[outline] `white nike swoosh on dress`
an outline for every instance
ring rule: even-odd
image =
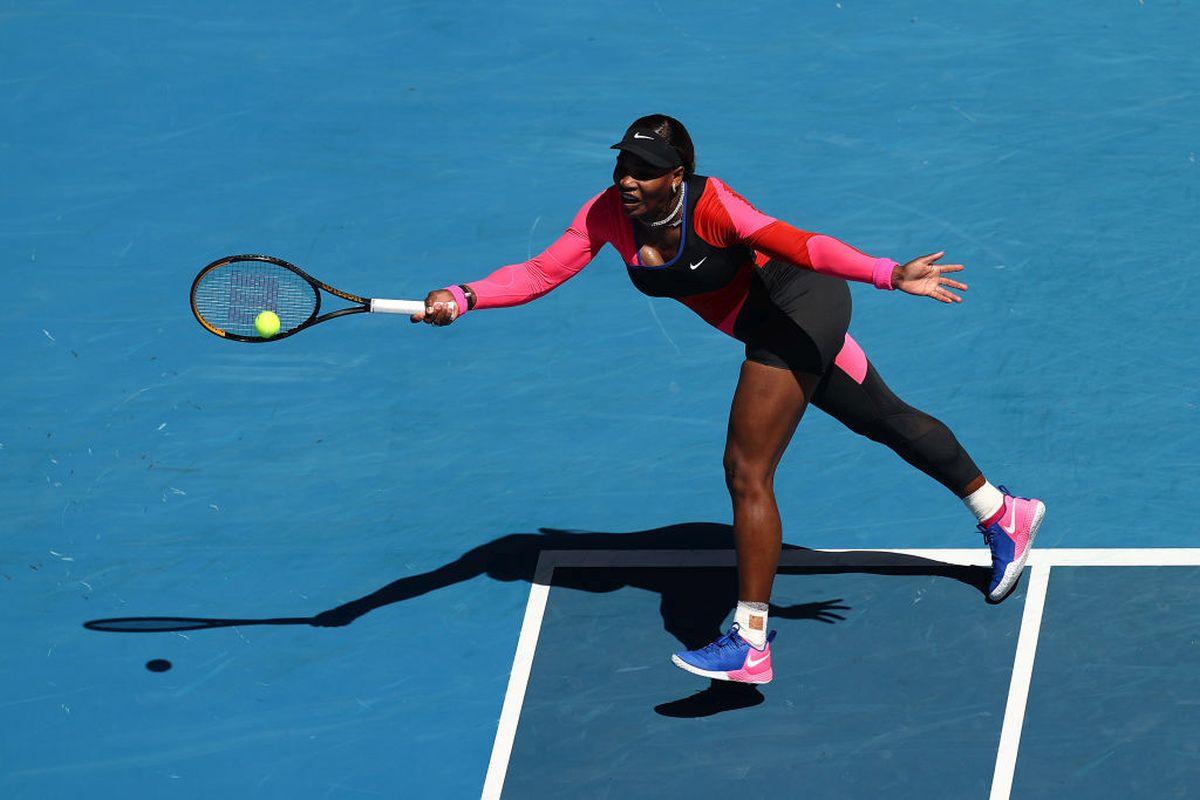
[[[693,264],[689,262],[689,265],[692,270],[696,269],[707,260],[707,256],[699,261]]]
[[[752,656],[748,656],[746,663],[746,667],[754,667],[766,661],[769,657],[769,652],[766,652],[762,657],[756,660]]]

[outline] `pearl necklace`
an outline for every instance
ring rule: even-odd
[[[684,196],[682,189],[679,194],[679,199],[674,208],[668,216],[659,221],[642,223],[648,227],[659,227],[670,224],[672,227],[679,226],[682,221],[682,217],[672,222],[682,209]]]

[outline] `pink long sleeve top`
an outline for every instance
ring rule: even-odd
[[[685,214],[678,253],[669,263],[656,266],[641,265],[638,255],[639,245],[632,222],[622,211],[618,189],[612,185],[585,203],[565,232],[540,254],[526,261],[501,267],[486,277],[468,284],[477,298],[475,309],[515,306],[543,296],[581,271],[609,243],[621,256],[637,289],[649,295],[677,298],[713,326],[739,339],[739,317],[745,316],[753,273],[771,261],[784,261],[798,268],[890,289],[894,260],[872,257],[830,236],[803,231],[761,212],[716,177],[691,176],[686,183]],[[839,364],[850,356],[839,354]]]

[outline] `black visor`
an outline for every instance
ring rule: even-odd
[[[664,139],[652,131],[646,130],[635,130],[629,132],[621,142],[612,145],[610,149],[617,149],[634,154],[650,165],[666,170],[683,165],[682,161],[677,151]]]

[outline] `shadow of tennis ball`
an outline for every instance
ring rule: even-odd
[[[153,672],[165,672],[171,669],[172,665],[170,661],[163,659],[152,659],[146,663],[146,669]]]

